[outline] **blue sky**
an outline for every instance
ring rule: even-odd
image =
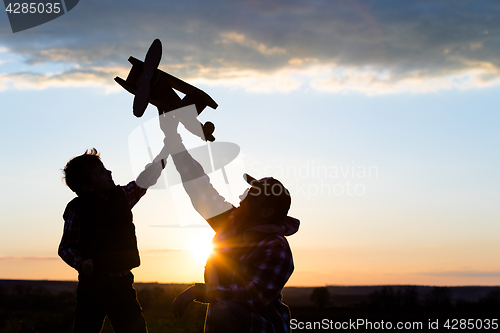
[[[497,284],[500,277],[499,246],[499,114],[496,110],[499,90],[499,23],[495,18],[500,6],[494,1],[420,1],[416,2],[374,1],[327,2],[323,1],[229,1],[168,3],[160,1],[81,1],[72,11],[49,23],[13,35],[5,13],[0,16],[0,108],[2,113],[1,150],[1,192],[0,278],[76,279],[76,273],[58,258],[56,252],[62,231],[62,211],[74,194],[63,185],[61,170],[68,159],[96,146],[118,184],[134,179],[134,165],[143,162],[130,147],[130,134],[155,114],[150,107],[142,120],[132,116],[132,96],[112,81],[116,75],[125,78],[130,67],[127,58],[131,55],[141,59],[154,38],[163,40],[162,69],[202,88],[219,103],[217,110],[206,109],[200,119],[216,123],[216,140],[237,143],[242,153],[228,168],[231,195],[217,172],[211,175],[221,192],[234,196],[244,187],[239,174],[244,171],[257,176],[274,175],[291,190],[293,199],[290,214],[302,220],[300,233],[289,238],[297,266],[290,285],[359,284],[434,284],[438,285]],[[188,200],[177,187],[150,191],[134,210],[143,265],[134,271],[139,281],[189,282],[202,280],[203,264],[193,259],[193,239],[203,242],[211,237],[210,229],[180,227],[180,219],[192,218]],[[185,133],[185,142],[192,147],[203,144]]]

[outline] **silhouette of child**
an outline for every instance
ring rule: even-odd
[[[69,188],[77,194],[76,198],[69,202],[63,215],[64,230],[58,253],[65,262],[79,272],[79,280],[76,297],[77,303],[75,311],[74,332],[92,333],[101,331],[105,317],[108,317],[116,333],[125,332],[147,332],[145,320],[133,286],[134,279],[131,269],[140,265],[140,260],[131,209],[146,192],[147,188],[155,184],[164,166],[163,162],[150,163],[136,180],[122,186],[115,185],[110,171],[105,168],[95,148],[69,160],[63,171],[65,181]]]

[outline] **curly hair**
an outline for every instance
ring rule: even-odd
[[[77,194],[81,193],[83,189],[84,185],[89,184],[92,169],[96,167],[99,163],[101,161],[100,157],[100,153],[94,148],[90,150],[86,150],[84,154],[70,159],[65,166],[63,170],[64,178],[66,184],[71,190]]]

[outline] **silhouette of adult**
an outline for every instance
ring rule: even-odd
[[[205,324],[205,332],[242,332],[290,332],[290,310],[282,301],[282,289],[294,270],[292,254],[285,236],[289,236],[297,232],[300,223],[297,219],[287,216],[291,201],[290,193],[279,180],[269,177],[257,180],[247,174],[243,175],[251,187],[240,197],[241,201],[238,209],[229,203],[215,190],[200,164],[187,152],[177,131],[178,118],[189,111],[185,109],[180,113],[170,112],[160,116],[160,126],[165,134],[165,151],[170,152],[177,170],[180,174],[186,191],[190,197],[194,208],[204,217],[216,233],[212,241],[214,250],[207,260],[205,271],[205,283],[196,284],[179,294],[172,304],[172,311],[176,317],[182,316],[185,308],[192,300],[209,304]]]

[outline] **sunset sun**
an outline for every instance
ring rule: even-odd
[[[212,250],[212,245],[211,240],[213,236],[209,235],[202,234],[204,235],[199,235],[193,239],[190,245],[190,250],[192,254],[196,261],[201,263],[205,263]]]

